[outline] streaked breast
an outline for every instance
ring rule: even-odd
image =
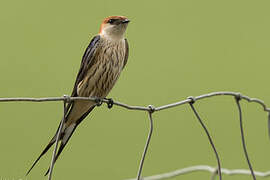
[[[107,96],[107,95],[113,87],[115,83],[119,77],[122,70],[124,64],[124,60],[126,51],[124,39],[120,41],[112,41],[102,38],[99,43],[100,43],[98,48],[96,51],[94,60],[96,61],[88,71],[87,75],[82,82],[78,91],[79,96],[89,96],[100,97],[102,98]]]

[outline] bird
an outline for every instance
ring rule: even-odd
[[[80,67],[76,78],[71,97],[86,97],[105,98],[114,86],[125,66],[126,66],[129,54],[129,47],[127,39],[125,37],[125,33],[130,20],[124,16],[108,16],[102,22],[98,34],[93,37],[85,51],[81,61]],[[67,103],[67,111],[62,130],[60,133],[60,146],[57,152],[55,160],[56,161],[68,142],[75,130],[78,126],[96,106],[97,102],[78,100]],[[40,159],[50,148],[56,141],[58,129],[55,134],[27,172],[27,176]],[[45,177],[49,171],[50,167],[45,174]],[[60,128],[60,124],[58,128]]]

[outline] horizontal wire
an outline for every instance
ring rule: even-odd
[[[18,102],[22,101],[31,102],[36,102],[57,101],[65,101],[63,100],[72,101],[82,100],[87,101],[94,101],[99,100],[104,103],[109,103],[109,99],[100,99],[93,97],[70,97],[65,95],[64,97],[55,97],[35,98],[20,97],[10,98],[0,98],[0,102]],[[251,98],[236,92],[223,91],[225,92],[214,92],[206,94],[205,94],[192,98],[196,101],[216,96],[227,96],[240,97],[245,100],[249,102],[253,102],[257,103],[262,106],[264,111],[269,112],[270,112],[270,110],[262,100],[255,98]],[[127,109],[134,110],[149,111],[153,111],[153,109],[152,109],[147,106],[136,106],[128,105],[124,103],[116,101],[114,101],[114,105],[122,107]],[[170,108],[178,106],[189,103],[192,101],[189,97],[187,99],[173,103],[154,108],[154,111],[159,111]]]
[[[196,166],[192,166],[185,168],[176,170],[171,172],[160,174],[155,175],[151,176],[143,177],[143,180],[160,180],[172,178],[178,176],[195,172],[200,172],[204,171],[212,173],[212,174],[217,175],[217,168],[205,165],[198,165]],[[229,169],[221,168],[221,172],[222,174],[231,175],[251,175],[251,173],[249,169]],[[270,171],[263,172],[255,171],[254,170],[254,174],[257,176],[262,177],[269,177],[270,175]],[[138,180],[135,178],[131,178],[133,179],[126,179],[129,180]]]

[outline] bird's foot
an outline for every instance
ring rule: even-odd
[[[107,107],[110,109],[113,107],[114,103],[113,99],[111,98],[103,98],[108,101],[105,103],[107,103]]]
[[[96,105],[97,106],[101,106],[102,104],[103,103],[101,98],[97,98],[95,99]]]

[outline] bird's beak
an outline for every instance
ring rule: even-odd
[[[123,24],[128,23],[131,21],[129,19],[126,19],[122,20],[122,22]]]

